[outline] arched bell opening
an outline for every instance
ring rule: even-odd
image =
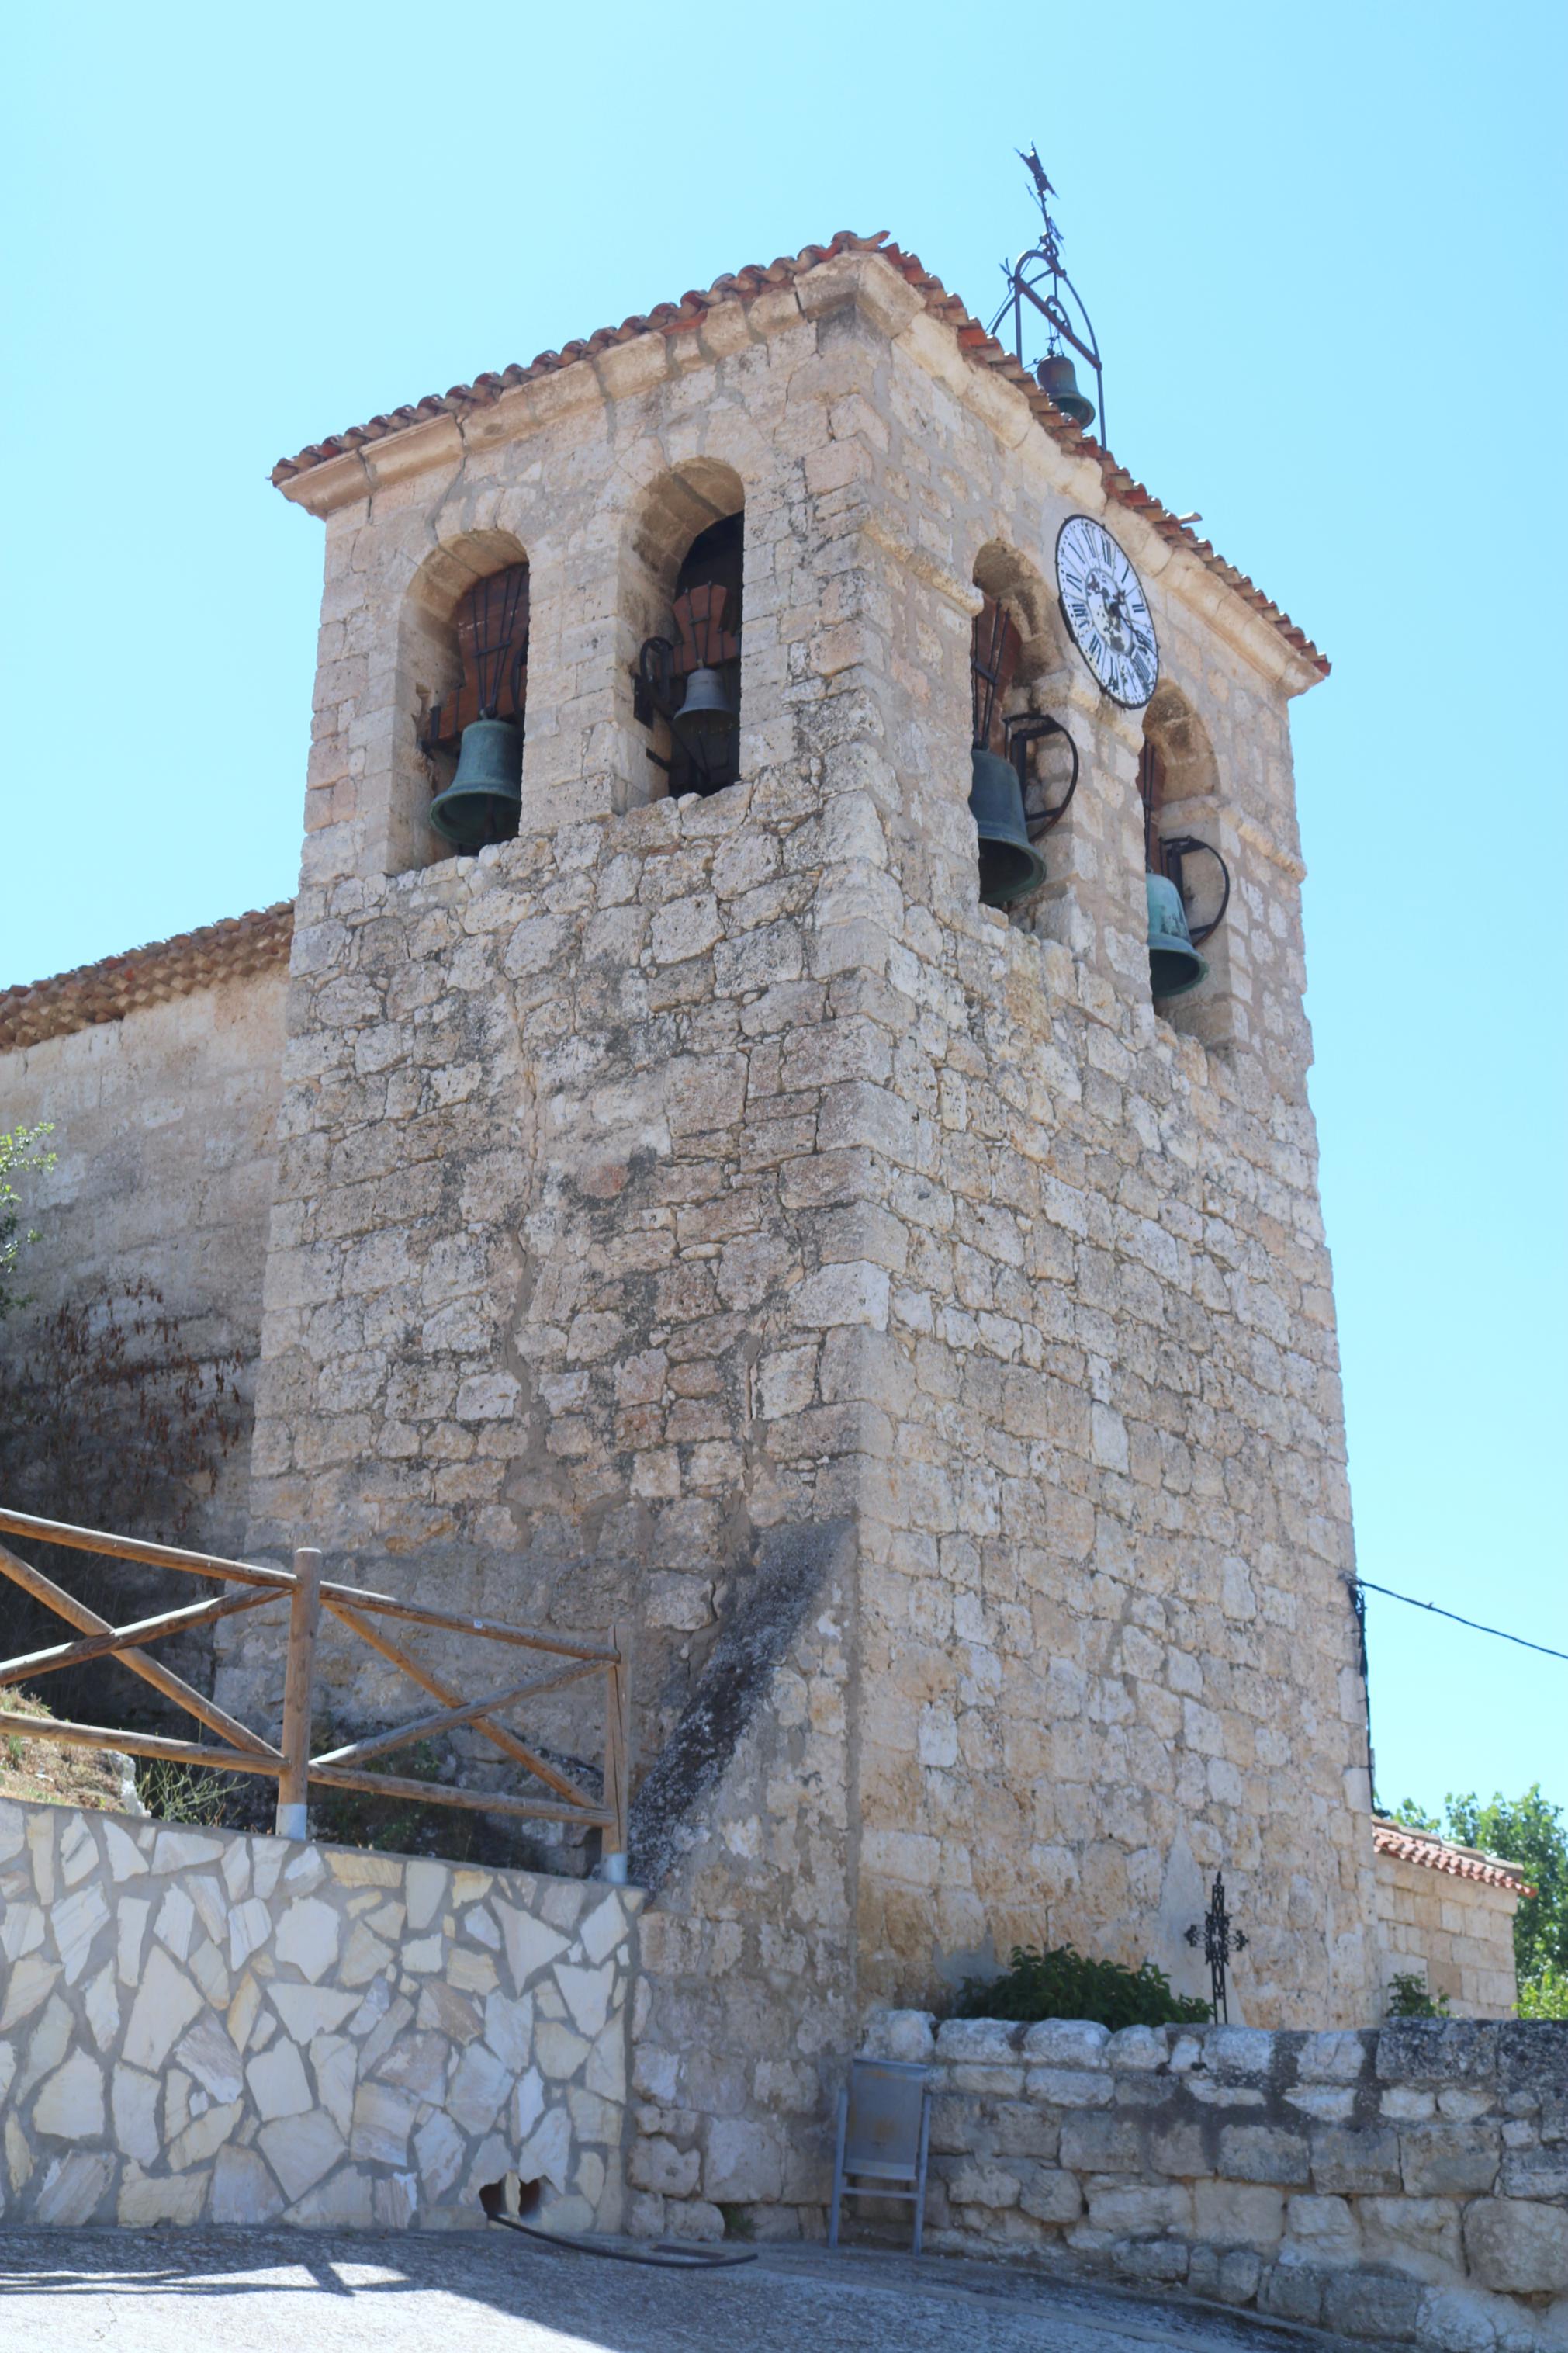
[[[649,495],[634,545],[645,629],[632,673],[634,717],[645,733],[645,756],[672,796],[718,793],[739,780],[744,556],[744,491],[739,479],[729,467],[707,461],[665,479]]]
[[[1217,770],[1205,730],[1180,691],[1168,683],[1161,685],[1145,711],[1138,780],[1143,823],[1151,997],[1177,1026],[1186,1026],[1175,1009],[1211,982],[1222,947],[1215,944],[1229,910],[1230,876],[1217,848]]]
[[[1048,708],[1042,683],[1060,666],[1044,581],[1017,552],[995,541],[982,550],[973,576],[984,600],[972,627],[970,673],[972,698],[970,807],[975,820],[980,897],[986,905],[1010,909],[1031,898],[1047,881],[1047,835],[1065,813],[1078,782],[1078,751],[1064,723]]]
[[[426,864],[513,838],[518,832],[527,692],[531,578],[526,553],[512,534],[490,531],[443,544],[422,565],[405,600],[400,645],[400,692],[405,736],[399,803],[400,830],[412,852],[405,865]]]

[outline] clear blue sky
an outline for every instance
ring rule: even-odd
[[[5,877],[0,987],[290,894],[296,871],[321,558],[321,531],[268,485],[278,454],[844,227],[888,228],[979,309],[997,297],[997,260],[1033,224],[1014,147],[1037,138],[1058,188],[1067,258],[1100,331],[1116,454],[1283,604],[1334,658],[1334,676],[1295,710],[1324,1194],[1337,1273],[1360,1559],[1366,1577],[1568,1648],[1564,1546],[1563,1018],[1568,991],[1568,829],[1563,821],[1563,93],[1568,18],[1561,5],[1359,5],[889,7],[493,9],[109,6],[95,0],[14,20],[5,125],[8,262]],[[1568,1801],[1568,1668],[1372,1600],[1373,1706],[1384,1796],[1542,1782]]]

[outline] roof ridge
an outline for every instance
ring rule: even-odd
[[[1485,1883],[1502,1886],[1527,1897],[1538,1892],[1527,1879],[1526,1867],[1480,1850],[1462,1846],[1436,1832],[1421,1830],[1376,1814],[1373,1819],[1374,1852],[1388,1852],[1399,1859]]]
[[[749,302],[844,253],[866,253],[887,262],[921,296],[928,311],[952,327],[968,359],[1002,375],[1025,396],[1037,422],[1063,447],[1097,463],[1109,497],[1140,515],[1168,544],[1184,547],[1251,606],[1321,677],[1330,674],[1330,661],[1279,605],[1173,514],[1102,446],[1060,414],[1026,369],[913,254],[900,248],[885,230],[867,236],[842,229],[826,245],[806,245],[798,254],[721,274],[707,290],[689,291],[674,301],[537,355],[526,366],[516,363],[382,415],[305,448],[272,467],[271,480],[279,488],[319,466],[443,416],[461,417],[493,405],[503,394],[642,334],[689,332],[699,324],[705,311],[731,299]]]
[[[222,979],[240,977],[287,959],[293,930],[294,902],[284,901],[114,955],[55,976],[0,991],[0,1051],[19,1050],[58,1036],[122,1018],[129,1012],[183,995]]]

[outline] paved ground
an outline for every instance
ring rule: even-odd
[[[1137,2353],[1167,2346],[1189,2353],[1316,2353],[1341,2341],[1205,2307],[1153,2302],[986,2265],[866,2253],[763,2248],[756,2263],[721,2276],[678,2274],[537,2249],[510,2234],[396,2235],[187,2232],[0,2231],[0,2348],[11,2353]]]

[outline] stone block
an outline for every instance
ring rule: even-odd
[[[1301,2037],[1296,2054],[1296,2081],[1300,2084],[1352,2084],[1366,2072],[1373,2054],[1373,2037],[1368,2034],[1343,2031],[1309,2033]]]
[[[35,2132],[77,2142],[92,2140],[103,2134],[105,2120],[103,2069],[89,2054],[78,2049],[45,2080],[34,2104],[32,2121]]]
[[[1439,2281],[1463,2275],[1459,2200],[1441,2198],[1367,2198],[1358,2201],[1368,2262],[1382,2263],[1417,2277]]]
[[[1486,2287],[1515,2295],[1568,2291],[1568,2232],[1562,2211],[1545,2204],[1505,2198],[1480,2198],[1466,2207],[1463,2221],[1464,2251],[1474,2276]]]
[[[1306,2135],[1274,2126],[1226,2124],[1219,2130],[1218,2169],[1221,2175],[1240,2181],[1277,2183],[1287,2186],[1305,2186],[1312,2173]]]
[[[716,2203],[763,2203],[778,2200],[783,2191],[784,2146],[774,2126],[745,2118],[719,2117],[710,2122],[702,2167],[703,2196]]]
[[[1496,2124],[1465,2124],[1441,2119],[1400,2126],[1399,2140],[1404,2187],[1413,2196],[1447,2195],[1466,2192],[1489,2192],[1495,2187],[1501,2154],[1500,2131]]]
[[[1110,2069],[1142,2073],[1164,2067],[1168,2061],[1169,2046],[1166,2031],[1146,2026],[1132,2026],[1113,2033],[1105,2048],[1105,2061]]]
[[[1250,2246],[1265,2253],[1277,2246],[1283,2235],[1285,2216],[1284,2192],[1268,2185],[1245,2185],[1210,2179],[1194,2184],[1194,2234],[1199,2240],[1220,2245]]]
[[[948,2197],[954,2206],[1005,2210],[1019,2205],[1022,2185],[1016,2174],[994,2164],[973,2161],[962,2161],[950,2168],[944,2165],[941,2177]]]
[[[1024,2084],[1030,2099],[1059,2108],[1109,2107],[1116,2097],[1116,2084],[1110,2073],[1050,2066],[1030,2066],[1025,2071]]]
[[[1405,2342],[1415,2340],[1423,2292],[1419,2282],[1385,2277],[1362,2271],[1332,2275],[1324,2284],[1321,2312],[1323,2325],[1330,2329],[1363,2338]]]
[[[1086,2021],[1045,2021],[1024,2029],[1021,2047],[1026,2061],[1037,2061],[1057,2068],[1098,2069],[1107,2067],[1110,2031],[1102,2025]]]
[[[1361,2232],[1355,2210],[1344,2199],[1307,2195],[1290,2198],[1287,2209],[1287,2244],[1292,2260],[1324,2268],[1335,2268],[1357,2262],[1361,2255]]]
[[[1132,2183],[1120,2179],[1091,2177],[1085,2185],[1089,2224],[1119,2237],[1153,2236],[1168,2232],[1190,2232],[1193,2225],[1193,2195],[1184,2185]]]
[[[1275,2039],[1268,2031],[1235,2026],[1220,2026],[1207,2032],[1205,2043],[1205,2062],[1210,2074],[1221,2083],[1264,2083],[1269,2076],[1275,2057]]]
[[[1233,2305],[1249,2304],[1258,2294],[1263,2266],[1258,2256],[1248,2249],[1197,2244],[1191,2248],[1186,2283],[1194,2294]]]
[[[1134,2171],[1142,2169],[1146,2162],[1147,2134],[1140,2119],[1114,2113],[1072,2112],[1063,2120],[1059,2147],[1061,2165],[1080,2173]]]
[[[1006,2021],[965,2019],[942,2021],[936,2033],[936,2056],[942,2063],[975,2065],[990,2063],[1015,2065],[1026,2032],[1022,2025]]]
[[[1496,2081],[1499,2054],[1498,2029],[1489,2022],[1460,2020],[1404,2020],[1385,2023],[1377,2033],[1376,2073],[1381,2081],[1411,2085]]]
[[[1076,2222],[1083,2210],[1083,2195],[1078,2178],[1068,2171],[1039,2166],[1022,2169],[1019,2201],[1022,2211],[1036,2221],[1053,2225],[1065,2225]]]
[[[935,2023],[931,2012],[905,2010],[875,2011],[868,2021],[862,2046],[865,2054],[908,2063],[931,2064],[936,2055]]]
[[[1403,2187],[1399,2133],[1388,2126],[1361,2127],[1328,2127],[1312,2130],[1310,2141],[1312,2188],[1320,2193],[1335,2195],[1397,2193]]]

